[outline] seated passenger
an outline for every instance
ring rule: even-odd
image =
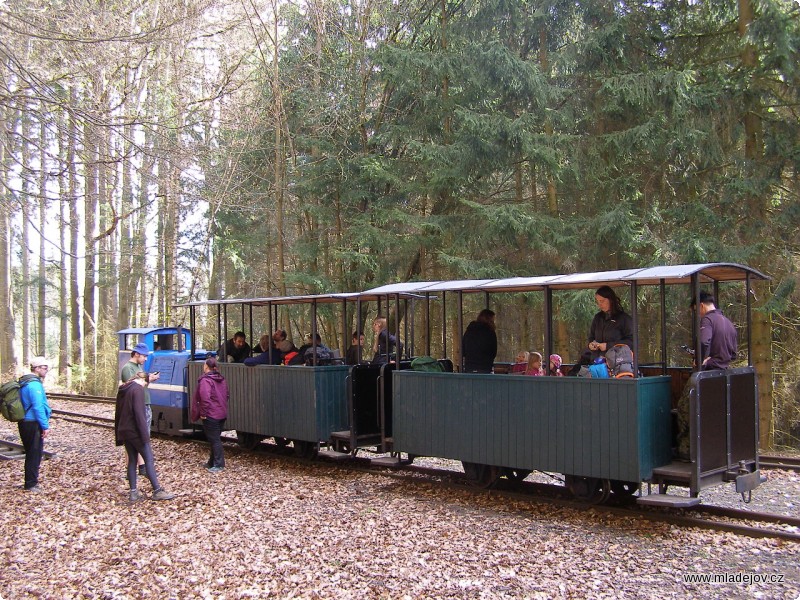
[[[305,363],[304,356],[300,352],[294,345],[290,343],[291,345],[290,349],[283,354],[282,363],[283,365],[290,366],[304,365]]]
[[[549,375],[554,376],[564,376],[563,372],[561,371],[562,359],[560,355],[556,354],[551,354],[549,358]]]
[[[307,348],[302,355],[304,358],[306,365],[314,365],[315,359],[317,364],[329,364],[333,354],[329,348],[323,344],[320,335],[316,333],[316,346],[312,345]]]
[[[218,356],[226,362],[243,363],[245,359],[250,356],[251,348],[247,343],[245,333],[241,331],[237,331],[232,338],[219,347]]]
[[[571,368],[568,373],[568,376],[579,376],[581,369],[588,371],[588,366],[592,364],[592,352],[589,350],[584,350],[579,359]]]
[[[529,352],[529,359],[524,374],[530,376],[541,376],[546,375],[542,366],[543,358],[539,352]]]
[[[352,342],[346,353],[345,364],[350,365],[354,365],[359,364],[359,351],[361,356],[360,363],[366,363],[364,355],[364,346],[365,338],[364,334],[359,335],[357,331],[354,331],[352,337]]]
[[[374,321],[372,327],[373,331],[376,335],[373,345],[374,354],[371,363],[377,365],[384,364],[396,360],[395,353],[402,356],[403,345],[394,334],[389,332],[387,319],[382,317],[377,317]]]
[[[527,368],[530,355],[529,351],[522,351],[518,352],[515,363],[509,368],[509,373],[513,373],[520,374],[525,372]]]
[[[264,353],[269,351],[270,344],[271,340],[270,336],[267,334],[263,334],[260,338],[259,343],[253,349],[253,353],[256,354]]]
[[[497,352],[497,341],[495,319],[495,313],[488,309],[484,309],[478,314],[477,318],[468,325],[463,335],[461,348],[464,361],[464,371],[468,373],[491,373]]]
[[[272,341],[273,347],[277,347],[283,341],[287,340],[287,334],[285,330],[280,329],[276,329],[272,336]]]
[[[306,350],[313,346],[312,342],[312,338],[311,334],[306,334],[304,339],[304,343],[299,347],[298,351],[302,357],[305,354]]]
[[[246,358],[243,363],[247,366],[266,365],[279,365],[283,364],[283,359],[286,351],[294,348],[293,344],[284,339],[277,347],[273,346],[270,349],[271,339],[269,335],[265,334],[261,338],[258,346],[259,350],[264,347],[267,348],[255,356]]]

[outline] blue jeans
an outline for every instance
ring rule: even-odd
[[[210,455],[207,464],[208,467],[224,467],[224,459],[223,448],[221,440],[221,433],[226,419],[221,419],[204,418],[202,422],[204,433],[210,445]]]
[[[25,481],[24,485],[25,489],[29,489],[37,485],[40,466],[43,454],[43,440],[41,434],[41,430],[38,422],[30,420],[23,420],[18,422],[18,427],[19,433],[25,452],[25,462],[24,466],[25,476]]]

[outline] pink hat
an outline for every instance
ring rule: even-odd
[[[549,358],[549,361],[554,364],[555,369],[560,369],[560,368],[562,364],[562,358],[557,354],[551,354]]]

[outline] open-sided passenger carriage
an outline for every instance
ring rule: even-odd
[[[392,454],[394,465],[419,455],[461,460],[466,474],[485,486],[499,478],[522,479],[533,470],[564,474],[567,487],[579,498],[597,503],[615,495],[633,495],[643,482],[657,485],[660,493],[640,496],[640,503],[696,505],[701,489],[730,480],[743,495],[759,485],[758,450],[758,392],[755,371],[750,362],[750,281],[767,277],[743,265],[716,263],[523,278],[391,284],[361,293],[203,302],[189,304],[192,332],[196,330],[197,308],[210,305],[217,309],[219,343],[227,338],[227,310],[242,310],[241,322],[252,321],[253,307],[268,307],[270,332],[280,306],[307,304],[316,330],[316,309],[321,304],[341,305],[341,349],[349,340],[346,315],[362,314],[363,303],[377,302],[381,313],[393,309],[394,333],[405,341],[405,356],[384,366],[319,365],[307,367],[219,365],[232,390],[227,428],[237,429],[242,444],[252,446],[267,438],[293,441],[300,454],[311,456],[322,446],[351,455],[362,449]],[[411,356],[431,354],[431,303],[440,302],[442,361],[452,368],[446,331],[464,331],[464,296],[482,293],[486,306],[509,293],[542,293],[544,348],[547,357],[554,348],[553,309],[554,295],[568,290],[595,289],[602,285],[625,289],[634,324],[634,370],[639,377],[622,379],[595,379],[486,374],[442,373],[417,372],[409,369]],[[717,298],[720,284],[744,282],[743,303],[746,307],[747,366],[699,374],[691,403],[691,463],[673,461],[672,412],[690,369],[668,366],[666,289],[683,284],[697,299],[701,288],[711,287]],[[639,295],[645,286],[659,291],[661,359],[647,365],[639,365]],[[425,335],[415,336],[414,310],[408,303],[423,303]],[[202,369],[198,356],[188,367],[188,386],[191,394]],[[458,311],[448,319],[445,297],[457,297]],[[688,497],[664,494],[670,486],[688,488]],[[582,337],[569,343],[578,350],[586,344]],[[425,339],[426,346],[419,349],[416,338]]]
[[[760,484],[758,461],[758,395],[756,375],[750,363],[750,280],[767,278],[751,268],[733,264],[697,264],[581,274],[469,282],[412,283],[393,287],[389,294],[457,293],[459,305],[459,330],[463,331],[462,300],[464,294],[484,293],[488,308],[490,295],[520,292],[544,293],[544,347],[547,357],[553,350],[553,294],[563,290],[595,289],[602,285],[628,288],[630,312],[634,320],[634,373],[639,373],[639,291],[642,286],[659,286],[661,327],[661,359],[658,367],[643,369],[647,376],[623,379],[598,379],[470,374],[432,374],[401,370],[394,373],[392,451],[413,456],[435,456],[463,461],[466,472],[487,486],[502,475],[517,477],[534,470],[562,473],[573,494],[589,501],[604,501],[612,493],[630,495],[644,482],[657,484],[662,493],[670,486],[688,487],[689,497],[653,494],[638,498],[641,503],[689,506],[697,504],[700,490],[723,481],[735,481],[736,492],[747,493]],[[748,367],[700,373],[691,397],[691,462],[673,461],[672,412],[687,372],[667,366],[665,288],[671,285],[689,285],[692,297],[698,298],[701,286],[712,286],[717,296],[720,283],[744,282]],[[583,347],[585,340],[578,340],[576,347]],[[368,294],[382,293],[380,287]]]
[[[220,372],[227,380],[230,392],[229,410],[226,428],[236,431],[241,445],[252,449],[264,439],[273,438],[280,446],[292,442],[296,454],[309,457],[316,455],[320,445],[329,443],[333,433],[349,427],[347,392],[349,369],[338,360],[324,365],[318,364],[314,354],[314,364],[307,366],[258,365],[253,367],[223,362],[218,363]],[[241,312],[239,323],[248,322],[249,340],[257,339],[263,331],[254,330],[254,310],[267,311],[266,332],[270,334],[278,326],[278,309],[293,306],[310,311],[311,333],[313,339],[317,333],[317,310],[322,304],[340,307],[342,318],[346,315],[348,302],[355,294],[328,294],[303,296],[229,300],[190,304],[190,319],[193,329],[196,325],[198,307],[211,305],[216,311],[219,344],[228,337],[228,311]],[[189,364],[188,379],[190,398],[202,373],[202,360],[196,360]]]

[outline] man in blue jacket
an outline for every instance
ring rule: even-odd
[[[36,357],[31,360],[30,368],[32,372],[36,377],[23,384],[20,390],[20,398],[25,411],[24,419],[18,422],[19,433],[25,452],[25,478],[24,489],[33,492],[41,491],[38,485],[40,465],[43,453],[44,440],[47,436],[50,428],[49,423],[51,412],[42,382],[49,371],[48,361],[43,357]]]

